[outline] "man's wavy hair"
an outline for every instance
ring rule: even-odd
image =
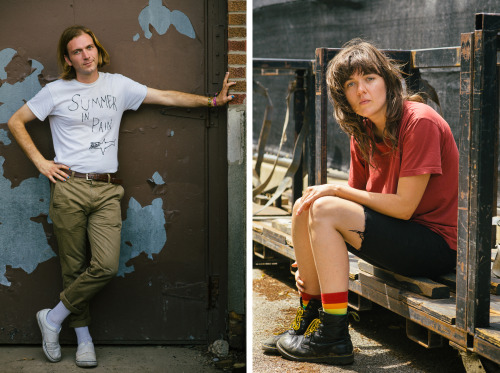
[[[375,142],[374,135],[366,130],[365,118],[355,113],[348,102],[345,93],[345,83],[354,73],[365,74],[376,74],[382,77],[386,86],[386,100],[387,104],[386,117],[386,125],[383,135],[383,141],[395,152],[397,151],[399,126],[403,115],[403,101],[407,100],[423,102],[422,98],[418,95],[407,96],[403,87],[401,66],[396,63],[370,43],[361,39],[356,38],[345,44],[342,49],[330,62],[327,69],[326,78],[330,98],[333,102],[335,118],[343,131],[354,138],[361,152],[363,159],[372,166],[371,159],[374,153],[378,151]]]
[[[76,70],[65,61],[65,56],[69,58],[67,47],[68,43],[73,39],[85,33],[91,36],[95,45],[98,50],[98,69],[110,63],[110,58],[108,53],[100,43],[94,33],[89,28],[78,25],[74,25],[64,30],[59,40],[57,53],[58,63],[62,73],[60,76],[61,79],[68,80],[76,79]]]

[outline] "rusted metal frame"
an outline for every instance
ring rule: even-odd
[[[309,127],[310,134],[303,150],[303,156],[299,167],[293,178],[292,191],[293,202],[302,195],[303,185],[303,166],[305,157],[310,156],[315,154],[315,149],[310,140],[311,133],[315,132],[311,127],[314,123],[314,105],[311,106],[311,101],[314,96],[314,83],[313,60],[299,59],[285,59],[253,58],[253,69],[267,69],[269,70],[276,69],[276,76],[289,71],[294,71],[296,78],[296,90],[294,93],[294,110],[295,132],[295,138],[296,140],[305,122]],[[314,165],[314,160],[308,159],[307,164]],[[311,178],[311,167],[309,167],[309,178]]]
[[[479,13],[475,15],[475,29],[477,30],[492,31],[496,31],[500,30],[500,17],[498,14],[486,13]]]
[[[302,70],[296,70],[296,83],[294,95],[294,112],[295,132],[294,141],[296,142],[298,136],[301,131],[304,124],[306,100],[305,85],[305,76],[306,71],[301,69]],[[294,202],[302,196],[303,186],[303,168],[305,151],[305,147],[303,147],[302,152],[303,156],[301,157],[299,165],[293,177],[292,188],[292,201]]]
[[[303,59],[286,59],[264,58],[253,58],[253,69],[275,69],[279,71],[282,70],[289,70],[293,71],[300,70],[308,70],[312,69],[313,60]]]
[[[380,292],[356,280],[349,279],[349,290],[358,294],[380,305],[385,308],[402,316],[444,337],[460,346],[465,346],[467,339],[467,333],[453,325],[437,319],[425,312],[417,309],[400,300],[398,300]]]
[[[456,306],[457,310],[456,319],[456,323],[457,327],[463,330],[467,330],[467,310],[468,268],[469,236],[470,232],[469,227],[470,179],[470,152],[472,89],[473,73],[474,33],[463,33],[461,37],[460,83],[459,113],[460,117],[459,122],[460,134],[458,147],[459,149],[459,179],[458,202],[458,238],[457,259],[456,282]]]
[[[327,131],[328,109],[328,101],[326,81],[326,71],[329,58],[329,50],[326,48],[319,48],[315,50],[316,62],[315,69],[316,75],[316,108],[319,109],[319,114],[315,120],[315,135],[314,139],[316,152],[315,155],[315,162],[314,185],[321,184],[326,184],[327,180]],[[335,53],[330,50],[330,54]]]
[[[484,340],[479,338],[475,338],[474,341],[474,347],[473,345],[474,352],[491,360],[500,365],[500,360],[499,347],[492,344]]]
[[[314,185],[316,165],[315,131],[316,130],[315,123],[315,75],[313,69],[308,69],[306,77],[306,93],[307,97],[306,102],[306,116],[305,120],[309,130],[309,134],[306,139],[305,159],[307,159],[308,171],[308,185]]]
[[[415,50],[411,51],[412,57],[412,68],[439,68],[460,67],[460,61],[461,55],[460,53],[461,49],[458,45],[457,47],[439,48],[425,49]]]
[[[444,340],[442,336],[414,322],[409,319],[406,319],[406,331],[407,337],[411,340],[428,349],[433,348],[439,348],[443,346],[443,340]]]
[[[228,233],[228,207],[227,158],[227,109],[210,110],[208,121],[210,125],[206,131],[206,147],[208,154],[205,167],[207,184],[205,201],[209,204],[206,210],[206,238],[208,254],[207,259],[208,325],[207,338],[208,342],[221,338],[228,332],[226,323],[228,312],[228,257],[227,253]],[[222,80],[227,69],[227,0],[209,0],[205,3],[207,8],[206,12],[207,38],[206,36],[207,92],[214,92],[221,89]]]
[[[471,154],[470,179],[469,230],[468,264],[467,320],[467,331],[473,335],[475,328],[489,326],[490,295],[489,291],[491,274],[492,222],[493,210],[497,208],[493,203],[496,195],[495,184],[493,180],[497,174],[497,161],[496,157],[498,140],[498,104],[496,66],[496,31],[476,30],[474,36],[474,62],[472,92],[472,107],[470,147]]]

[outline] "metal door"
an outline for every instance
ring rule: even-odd
[[[6,123],[11,114],[48,82],[57,78],[56,47],[62,30],[71,24],[82,24],[92,29],[111,56],[111,64],[102,71],[119,73],[153,88],[177,90],[205,95],[220,88],[225,69],[225,38],[227,3],[220,0],[147,0],[119,1],[60,0],[47,2],[26,0],[20,1],[2,1],[0,18],[0,343],[39,343],[40,335],[34,316],[37,310],[53,306],[58,300],[61,284],[57,247],[48,215],[49,183],[28,160],[9,132]],[[226,110],[164,108],[144,104],[137,112],[126,112],[122,120],[119,143],[119,173],[124,180],[125,196],[122,202],[123,225],[119,274],[94,300],[91,307],[93,322],[90,328],[95,341],[115,343],[204,343],[224,334],[227,297],[227,177]],[[35,121],[27,126],[44,157],[53,158],[49,124]],[[73,332],[63,327],[62,342],[74,342]]]

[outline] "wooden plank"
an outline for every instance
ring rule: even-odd
[[[396,300],[399,300],[409,305],[426,313],[435,318],[450,324],[455,324],[455,302],[453,298],[443,299],[431,299],[409,292],[380,279],[364,272],[359,272],[359,282],[364,285],[369,287],[383,294]]]
[[[478,338],[482,339],[500,348],[500,323],[492,323],[489,328],[477,328],[476,330],[475,337]]]
[[[349,273],[349,277],[351,280],[355,280],[358,279],[359,271],[358,263],[359,259],[358,257],[357,257],[353,254],[349,252],[348,254],[349,256],[349,264],[350,268]]]
[[[397,285],[387,281],[383,281],[376,277],[372,275],[362,271],[360,271],[358,275],[358,279],[362,284],[370,287],[397,300],[403,300],[402,294],[403,290],[397,287]]]
[[[456,290],[456,273],[452,272],[444,275],[439,276],[436,280],[436,281],[441,283],[449,287],[450,289],[450,291],[455,292]]]
[[[490,290],[490,294],[499,295],[500,295],[500,279],[495,277],[496,276],[491,276],[491,283]]]
[[[257,232],[262,233],[264,226],[264,224],[262,222],[258,221],[253,221],[252,226],[253,231]]]
[[[295,256],[293,248],[286,244],[281,244],[283,243],[276,242],[270,238],[256,232],[253,232],[253,241],[261,244],[272,250],[276,251],[276,252],[285,256],[295,261]]]
[[[430,298],[437,299],[450,298],[450,290],[447,286],[423,277],[406,277],[372,265],[362,260],[361,259],[358,263],[360,271],[368,273],[383,280],[391,283],[395,286],[413,292],[417,294],[421,294]]]
[[[271,222],[273,228],[274,228],[288,235],[291,235],[291,217],[285,217],[287,218],[276,219]]]
[[[268,237],[276,242],[283,244],[287,244],[287,235],[282,232],[271,227],[264,227],[263,230],[263,236]]]
[[[361,281],[349,280],[349,290],[361,295],[366,298],[408,319],[429,329],[434,332],[443,336],[458,346],[467,346],[467,333],[463,330],[458,329],[456,326],[430,316],[428,312],[424,312],[409,305],[401,300],[397,300],[382,293],[377,291],[372,288],[361,283]],[[442,302],[452,302],[453,298],[438,301]],[[449,306],[453,309],[453,304]],[[431,301],[429,298],[425,300]]]
[[[454,273],[450,273],[448,274],[439,276],[436,280],[436,281],[441,283],[449,287],[451,292],[455,292],[456,290],[456,274]],[[500,295],[500,279],[493,275],[491,276],[490,293],[490,294],[495,295]]]

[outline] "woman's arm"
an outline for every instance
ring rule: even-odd
[[[400,219],[406,220],[410,219],[419,204],[424,193],[430,178],[430,174],[424,174],[415,176],[401,177],[398,181],[398,186],[396,194],[373,193],[357,189],[344,185],[326,184],[307,188],[301,199],[301,204],[297,211],[297,215],[310,208],[313,202],[317,199],[324,196],[334,196],[355,202],[370,208],[385,215]]]

